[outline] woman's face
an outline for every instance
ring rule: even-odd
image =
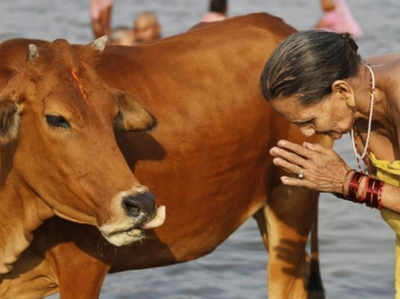
[[[354,123],[353,109],[347,105],[346,100],[331,94],[326,96],[320,101],[314,104],[308,105],[302,105],[297,96],[286,97],[282,97],[272,100],[270,103],[275,110],[290,122],[297,125],[305,136],[311,136],[316,133],[326,134],[335,139],[339,139],[344,134],[350,131]]]

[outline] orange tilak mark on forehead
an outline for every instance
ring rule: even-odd
[[[87,100],[87,95],[84,90],[83,87],[82,81],[81,81],[76,72],[76,70],[72,70],[71,72],[72,76],[76,82],[79,88],[81,94],[84,99]]]

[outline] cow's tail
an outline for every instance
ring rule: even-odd
[[[311,232],[311,236],[310,245],[311,253],[306,264],[308,264],[309,268],[308,270],[307,289],[309,292],[309,299],[324,299],[325,297],[323,285],[321,277],[320,268],[319,258],[318,229],[318,204],[317,202],[316,214],[315,212],[313,224]]]

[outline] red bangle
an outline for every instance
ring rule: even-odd
[[[344,196],[343,194],[339,194],[335,193],[335,195],[341,198],[354,202],[362,204],[365,203],[369,207],[373,208],[382,209],[382,191],[384,183],[382,181],[365,176],[364,174],[359,172],[355,172],[352,177],[349,184],[348,191],[348,195]],[[361,195],[362,196],[357,197],[358,190],[360,186],[361,181],[364,176],[366,177],[367,191],[365,192],[365,196]]]
[[[348,195],[345,199],[355,202],[359,202],[359,200],[357,200],[357,193],[360,183],[361,179],[363,175],[359,172],[355,172],[351,179],[349,186]]]
[[[373,207],[378,209],[382,209],[382,191],[384,183],[385,182],[383,182],[379,180],[375,180],[374,179],[375,183],[373,187]]]
[[[382,190],[384,183],[381,181],[376,179],[370,178],[368,178],[368,186],[366,194],[366,198],[365,203],[368,207],[380,209],[382,208],[381,198]]]
[[[366,195],[366,199],[365,204],[370,207],[372,207],[374,206],[375,196],[373,187],[374,187],[375,180],[373,179],[368,178],[367,190]]]
[[[380,185],[378,187],[378,198],[377,202],[378,204],[377,208],[381,210],[383,208],[382,201],[382,192],[384,184],[384,182],[380,181]]]

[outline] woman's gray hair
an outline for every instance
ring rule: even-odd
[[[263,70],[261,77],[261,86],[264,97],[269,101],[282,96],[286,97],[297,95],[302,104],[309,105],[320,101],[323,97],[331,92],[332,83],[336,80],[349,78],[356,75],[358,72],[361,61],[361,56],[357,53],[358,47],[353,38],[348,34],[340,34],[331,32],[316,30],[311,30],[307,31],[302,31],[292,34],[277,47],[267,62]]]

